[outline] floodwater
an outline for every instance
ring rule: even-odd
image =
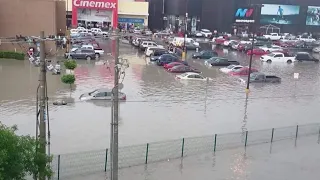
[[[187,59],[189,63],[203,72],[203,75],[213,79],[208,82],[183,82],[175,80],[174,75],[166,72],[163,68],[148,64],[147,59],[135,49],[129,45],[121,44],[120,55],[129,60],[130,66],[126,71],[126,75],[123,81],[124,87],[122,91],[127,94],[127,101],[120,104],[120,112],[119,139],[121,146],[188,137],[207,135],[218,133],[238,132],[246,130],[254,130],[318,122],[320,113],[318,110],[320,98],[319,64],[313,63],[281,64],[263,64],[259,61],[259,57],[254,57],[253,67],[268,74],[274,74],[282,78],[281,84],[259,84],[251,85],[251,91],[246,101],[245,86],[239,83],[237,79],[221,73],[217,68],[207,68],[198,60]],[[102,149],[109,147],[110,127],[110,102],[79,102],[79,95],[103,87],[112,88],[113,80],[113,73],[108,66],[101,63],[90,62],[78,60],[78,67],[75,71],[76,83],[72,90],[61,82],[60,77],[48,73],[48,93],[50,101],[50,108],[51,152],[56,153],[63,153]],[[31,66],[28,61],[0,60],[0,120],[7,125],[17,124],[20,134],[35,134],[36,90],[38,84],[39,68]],[[248,65],[249,57],[241,53],[218,50],[220,54],[224,54],[231,59],[240,61],[242,65]],[[64,99],[70,103],[66,106],[53,106],[52,102],[57,99]],[[299,79],[295,80],[292,73],[300,73]],[[104,57],[103,60],[111,60],[111,57]]]
[[[207,153],[175,159],[169,159],[166,161],[120,169],[119,172],[119,179],[124,180],[129,179],[136,180],[181,179],[185,180],[204,179],[235,180],[252,180],[256,179],[263,180],[285,180],[283,179],[298,180],[304,179],[313,180],[317,180],[320,174],[318,170],[320,167],[319,163],[320,157],[319,151],[320,147],[316,142],[317,136],[299,138],[296,147],[293,139],[289,140],[275,142],[271,146],[269,143],[252,146],[245,148],[238,148],[225,150],[214,153]],[[106,173],[102,172],[88,175],[69,177],[68,180],[80,180],[93,179],[100,180],[110,178],[109,172]]]

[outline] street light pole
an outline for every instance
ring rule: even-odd
[[[185,20],[185,27],[184,42],[184,60],[186,60],[186,55],[187,51],[186,46],[187,33],[187,29],[188,17],[188,13],[186,13]]]
[[[113,125],[113,129],[112,142],[113,140],[112,147],[112,173],[112,180],[118,180],[118,132],[119,112],[119,96],[118,98],[119,92],[119,73],[120,69],[119,64],[119,36],[118,38],[119,33],[117,29],[116,31],[116,35],[115,39],[116,43],[115,52],[115,61],[114,70],[115,68],[114,77],[114,87],[112,91],[113,95],[112,94],[113,100],[113,122],[112,127]]]
[[[252,66],[253,51],[254,47],[255,35],[255,30],[253,33],[252,40],[251,45],[252,43],[251,50],[249,65],[249,70],[247,82],[246,92],[248,93],[249,91],[250,81],[250,77]]]
[[[188,0],[186,0],[186,7],[185,22],[184,38],[183,53],[183,60],[186,60],[187,52],[186,46],[187,32],[188,28],[187,30],[188,18]]]
[[[252,45],[251,47],[251,51],[249,65],[249,69],[247,82],[246,93],[249,93],[250,79],[251,72],[252,66],[253,51],[254,47],[255,36],[256,32],[255,28],[256,12],[257,8],[255,7],[261,7],[264,5],[251,5],[253,4],[249,5],[252,7],[254,12],[253,13],[253,21],[254,19],[252,31],[253,33],[251,45]]]
[[[45,113],[46,101],[46,70],[45,53],[44,32],[45,31],[41,31],[40,34],[40,74],[39,78],[40,84],[39,88],[40,87],[39,91],[40,95],[40,107],[39,114],[40,118],[39,129],[40,133],[39,135],[40,145],[38,153],[39,153],[43,156],[47,155],[46,154],[47,139],[46,136],[46,117]],[[39,180],[45,180],[46,178],[45,169],[47,165],[48,164],[42,163],[40,167],[39,168]]]

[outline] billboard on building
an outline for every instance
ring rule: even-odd
[[[269,4],[263,4],[263,6],[261,9],[260,23],[265,24],[298,24],[299,19],[300,7],[301,6],[289,5]]]
[[[237,23],[253,23],[255,22],[254,17],[254,9],[252,8],[240,8],[236,9],[234,18],[234,22]]]
[[[306,25],[309,25],[320,26],[320,6],[308,6],[306,21]]]

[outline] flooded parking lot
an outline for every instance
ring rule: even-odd
[[[279,76],[283,81],[279,84],[252,84],[248,100],[246,100],[245,86],[239,83],[237,79],[222,73],[216,68],[208,68],[203,65],[203,60],[194,60],[188,58],[189,64],[202,71],[204,76],[212,78],[209,82],[190,82],[177,81],[174,74],[170,74],[162,68],[148,63],[147,59],[134,48],[129,45],[122,44],[120,51],[122,57],[129,60],[130,66],[126,71],[123,92],[127,94],[127,101],[120,104],[120,120],[119,135],[120,145],[127,145],[187,137],[206,135],[217,133],[238,132],[247,129],[251,130],[319,122],[317,109],[319,105],[320,98],[319,63],[295,63],[291,64],[279,63],[261,63],[258,56],[253,58],[253,66],[262,72]],[[110,102],[79,102],[79,95],[103,87],[112,88],[113,82],[113,71],[102,63],[98,63],[78,60],[78,67],[75,72],[77,80],[76,85],[71,92],[69,86],[62,84],[59,76],[48,75],[48,88],[49,98],[51,102],[57,99],[65,99],[70,103],[66,106],[50,106],[52,153],[62,153],[101,149],[109,146],[110,122]],[[35,134],[35,97],[38,80],[39,69],[33,66],[27,61],[0,60],[0,109],[0,120],[6,124],[18,124],[20,134]],[[249,57],[244,53],[222,50],[217,50],[220,55],[229,57],[230,60],[237,60],[243,65],[248,65]],[[298,81],[293,78],[293,73],[300,73]],[[205,48],[211,48],[210,44]],[[108,56],[103,59],[110,59]]]

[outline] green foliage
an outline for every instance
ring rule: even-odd
[[[64,63],[64,64],[66,68],[67,69],[74,70],[77,66],[77,64],[75,60],[66,60]]]
[[[16,126],[10,127],[3,126],[0,122],[0,180],[8,180],[12,179],[19,180],[24,180],[26,175],[39,175],[39,169],[42,169],[44,173],[47,177],[51,177],[53,173],[49,164],[52,160],[52,158],[45,154],[37,153],[36,149],[37,149],[39,142],[34,137],[26,136],[19,136],[15,134],[16,129],[17,130]],[[45,169],[40,168],[45,166]]]
[[[75,80],[75,76],[70,74],[65,74],[67,75],[63,75],[61,78],[61,81],[66,84],[70,84],[68,85],[74,84]]]
[[[25,56],[25,54],[23,53],[17,52],[1,51],[0,54],[0,58],[9,59],[24,60]]]

